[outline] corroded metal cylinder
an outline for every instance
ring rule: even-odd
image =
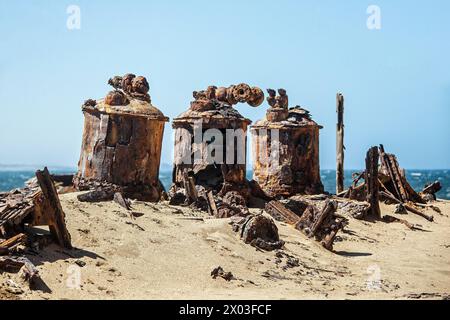
[[[270,108],[267,113],[266,118],[257,122],[251,126],[252,142],[253,177],[265,193],[272,197],[287,197],[297,194],[315,194],[323,192],[323,186],[320,177],[319,154],[319,131],[322,127],[312,120],[307,111],[299,107],[289,109],[285,108]]]
[[[75,178],[75,185],[80,189],[93,182],[106,182],[124,187],[130,197],[142,198],[151,201],[159,200],[160,189],[159,180],[159,171],[164,125],[169,119],[148,101],[134,99],[130,97],[127,105],[109,105],[103,100],[95,101],[91,100],[82,107],[85,119],[80,159],[78,165],[78,172]]]
[[[246,162],[247,128],[251,121],[245,118],[235,109],[230,105],[217,101],[207,101],[211,106],[205,104],[205,107],[199,108],[195,107],[204,101],[193,101],[190,109],[173,120],[173,126],[175,133],[173,183],[178,187],[183,187],[183,172],[187,171],[192,172],[196,185],[203,186],[208,189],[220,190],[225,182],[236,185],[244,184],[246,180]],[[216,161],[205,161],[206,146],[214,139],[221,139],[223,155]],[[216,137],[214,138],[208,135],[212,132]]]

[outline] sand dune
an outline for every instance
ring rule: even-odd
[[[87,204],[78,202],[74,193],[60,196],[67,218],[67,222],[76,251],[66,252],[54,245],[47,247],[36,256],[28,256],[36,264],[47,287],[40,291],[25,290],[22,294],[9,294],[3,285],[3,298],[36,299],[439,299],[448,298],[450,287],[450,202],[439,202],[442,214],[429,210],[435,217],[434,224],[411,214],[401,217],[413,223],[420,224],[426,231],[411,231],[405,225],[397,223],[367,222],[350,219],[350,224],[335,242],[335,253],[329,252],[288,225],[277,223],[281,238],[286,241],[285,249],[277,252],[264,252],[242,242],[232,230],[228,220],[209,219],[204,213],[165,204],[134,203],[133,208],[139,217],[132,219],[126,210],[114,203]],[[228,282],[221,278],[212,279],[210,272],[217,266],[232,272],[236,279]],[[381,205],[383,213],[393,215],[394,206]],[[3,283],[13,275],[1,274],[0,279]]]

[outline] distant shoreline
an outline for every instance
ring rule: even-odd
[[[450,169],[406,169],[407,178],[413,188],[417,191],[422,190],[425,184],[429,182],[440,181],[443,187],[441,191],[437,194],[438,198],[450,200]],[[9,191],[16,188],[20,188],[24,186],[25,181],[33,177],[37,169],[42,169],[44,166],[26,165],[0,165],[0,192]],[[331,169],[322,169],[320,173],[322,182],[326,191],[331,193],[335,193],[335,170]],[[170,187],[172,178],[172,169],[165,165],[160,167],[160,179],[167,191]],[[57,174],[72,174],[77,171],[77,167],[52,166],[48,166],[50,172]],[[352,182],[352,173],[364,171],[361,169],[348,169],[344,171],[345,179],[344,183],[346,187],[350,186]],[[247,168],[247,179],[252,180],[252,170]]]

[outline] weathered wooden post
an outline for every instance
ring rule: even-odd
[[[37,180],[44,196],[49,206],[46,208],[45,213],[51,234],[55,237],[59,245],[68,249],[72,249],[71,240],[70,234],[67,229],[65,219],[65,214],[63,210],[59,199],[58,194],[53,181],[46,166],[43,171],[38,170],[36,173]]]
[[[341,193],[344,189],[344,96],[339,92],[336,97],[337,111],[337,119],[336,142],[336,162],[337,166],[336,171],[336,194]]]
[[[367,197],[367,202],[369,202],[371,206],[369,211],[372,217],[377,219],[381,219],[381,212],[379,204],[379,187],[378,172],[379,154],[378,147],[372,147],[367,153],[366,159],[365,182]]]
[[[108,93],[104,100],[87,100],[82,108],[85,118],[81,152],[78,168],[78,172],[74,180],[75,186],[81,190],[90,189],[103,182],[113,184],[121,188],[127,197],[150,201],[158,201],[162,192],[159,180],[159,169],[164,125],[168,120],[163,113],[151,104],[148,82],[144,77],[128,74],[123,77],[113,77],[108,83],[116,89]]]

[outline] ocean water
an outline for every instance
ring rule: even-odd
[[[450,200],[450,169],[446,170],[407,170],[406,172],[408,181],[416,191],[420,191],[426,183],[440,180],[443,189],[437,194],[438,198]],[[8,191],[17,188],[21,188],[28,179],[34,177],[35,173],[35,169],[19,168],[21,169],[13,168],[0,168],[0,191]],[[325,190],[331,193],[335,193],[335,170],[322,170],[321,175],[322,183],[324,184]],[[170,186],[172,177],[172,172],[168,170],[161,170],[160,175],[160,179],[167,190]],[[65,174],[74,173],[75,169],[65,168],[57,168],[55,169],[49,168],[50,171],[55,174]],[[359,170],[345,170],[345,185],[346,187],[350,185],[352,181],[352,173]],[[252,172],[248,170],[247,175],[250,180],[252,176]]]

